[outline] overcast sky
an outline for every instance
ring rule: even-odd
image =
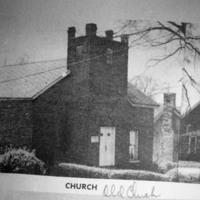
[[[67,53],[67,28],[74,25],[77,29],[77,34],[81,35],[85,34],[85,23],[96,23],[98,27],[97,34],[104,35],[104,31],[110,29],[116,29],[119,25],[119,20],[131,19],[154,20],[187,21],[196,23],[200,22],[200,0],[144,0],[71,0],[0,0],[0,66],[6,59],[7,64],[14,64],[22,57],[29,57],[29,61],[36,61],[57,59],[66,57]],[[142,51],[133,49],[129,55],[129,79],[140,73],[144,70],[146,60],[150,54]],[[158,77],[162,76],[163,82],[168,80],[175,85],[180,75],[180,69],[176,68],[172,74],[170,68],[173,65],[177,65],[177,61],[174,63],[168,63],[152,73],[158,75]],[[178,93],[178,104],[180,104],[181,93],[179,87],[179,93],[176,88],[174,91]],[[197,99],[200,97],[196,96],[192,99]]]

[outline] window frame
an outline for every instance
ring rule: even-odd
[[[81,45],[77,45],[76,47],[75,58],[76,56],[76,61],[84,60],[83,59],[83,46]]]
[[[181,135],[180,137],[180,141],[178,142],[180,142],[180,146],[179,151],[180,149],[180,154],[184,154],[185,152],[189,153],[189,146],[190,148],[189,144],[190,136],[185,135]],[[185,148],[185,144],[186,146],[188,148]]]
[[[106,55],[106,63],[109,64],[113,64],[113,50],[111,48],[107,48],[106,52],[107,50]]]
[[[129,162],[131,163],[140,161],[139,160],[138,156],[139,144],[139,131],[137,130],[131,130],[129,133]],[[135,155],[133,154],[132,156],[131,152],[131,148],[133,147],[135,154]],[[133,142],[132,140],[131,142],[131,138],[135,138],[134,144]],[[134,136],[131,136],[132,133],[134,133]]]
[[[192,126],[191,124],[187,124],[186,129],[186,133],[192,132],[190,130]]]
[[[194,154],[198,153],[197,152],[197,136],[190,136],[189,139],[189,152],[188,152],[190,155],[191,151],[191,143],[193,137],[194,139]]]

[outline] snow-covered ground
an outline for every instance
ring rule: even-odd
[[[177,167],[179,168],[175,168],[170,170],[166,173],[166,175],[171,176],[173,176],[177,178],[179,182],[197,183],[200,183],[200,168],[190,167]]]
[[[121,179],[125,179],[146,180],[150,180],[157,181],[155,180],[164,181],[176,181],[181,182],[196,183],[200,183],[200,163],[194,162],[189,162],[183,161],[177,165],[177,164],[171,169],[167,172],[165,174],[142,170],[134,170],[128,169],[124,170],[112,169],[107,169],[95,167],[91,167],[87,166],[68,163],[60,163],[59,165],[59,169],[60,169],[57,175],[66,176],[73,176],[77,177],[81,176],[91,178],[102,178]]]
[[[186,176],[191,176],[192,178],[192,176],[196,178],[199,178],[200,176],[200,168],[178,168],[179,175],[180,174],[182,174]]]
[[[179,167],[192,168],[199,168],[200,170],[200,162],[190,161],[179,161],[178,164]]]

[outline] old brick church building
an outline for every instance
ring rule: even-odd
[[[96,24],[87,24],[85,36],[76,37],[76,28],[71,26],[68,30],[68,49],[67,64],[62,60],[36,63],[33,63],[0,69],[3,75],[0,75],[0,114],[1,125],[0,128],[0,140],[1,146],[11,142],[15,145],[27,145],[31,148],[35,148],[39,157],[46,161],[58,160],[94,166],[104,166],[125,167],[130,168],[139,167],[143,168],[151,165],[152,161],[153,144],[154,108],[157,104],[138,90],[132,86],[128,87],[127,81],[128,61],[128,38],[124,36],[120,42],[113,40],[113,31],[106,31],[106,37],[100,37],[96,35],[97,29]],[[13,78],[13,74],[18,77]]]

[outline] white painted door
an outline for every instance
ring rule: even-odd
[[[101,127],[100,130],[100,136],[99,153],[99,166],[114,166],[115,164],[115,127]]]

